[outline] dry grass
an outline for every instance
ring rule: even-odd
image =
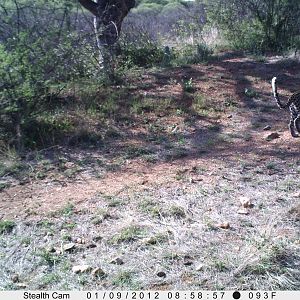
[[[220,178],[232,176],[232,170],[220,170],[218,183],[212,184],[189,185],[184,188],[152,187],[138,193],[133,191],[123,197],[123,206],[121,210],[109,205],[106,198],[100,196],[92,200],[96,207],[89,211],[80,210],[75,213],[70,213],[70,206],[54,218],[49,218],[29,222],[19,221],[11,232],[3,232],[1,238],[1,289],[18,289],[18,284],[12,282],[13,275],[18,274],[19,281],[26,284],[29,289],[98,289],[103,288],[150,289],[160,284],[168,284],[172,289],[299,289],[299,236],[297,220],[288,211],[300,200],[292,196],[299,188],[298,175],[256,175],[255,181],[248,183],[241,180],[231,181]],[[97,280],[90,274],[74,275],[71,270],[72,265],[89,264],[93,267],[101,267],[107,275]],[[249,209],[249,215],[241,215],[237,213],[240,206],[238,198],[242,195],[249,195],[254,206]],[[75,242],[75,248],[70,252],[59,253],[51,252],[53,246],[58,247],[69,242],[68,239]],[[110,215],[99,222],[94,222],[90,219],[100,215]],[[230,225],[230,229],[220,229],[217,224],[227,221]],[[112,260],[118,256],[125,262],[121,265],[112,264]],[[166,272],[166,278],[157,277],[157,272]],[[156,215],[157,207],[161,208],[161,213]],[[89,246],[92,241],[96,244],[93,248]],[[287,191],[287,181],[290,185]]]

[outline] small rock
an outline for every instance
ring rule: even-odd
[[[200,271],[203,270],[204,266],[204,264],[198,264],[195,268],[196,271]]]
[[[88,249],[95,248],[98,246],[94,243],[88,243],[90,244],[86,244],[88,245],[86,246]]]
[[[271,126],[269,125],[266,126],[262,129],[265,131],[271,130]]]
[[[237,213],[239,214],[248,215],[249,213],[248,209],[246,208],[242,208],[238,210]]]
[[[230,226],[229,222],[222,222],[224,223],[220,223],[215,226],[223,229],[229,229],[230,227]]]
[[[292,197],[296,198],[300,198],[300,192],[295,192],[297,193],[293,193],[292,196]]]
[[[183,263],[185,266],[189,266],[193,264],[193,258],[191,256],[187,255],[185,255],[183,259]]]
[[[189,179],[190,184],[191,183],[195,183],[195,181],[191,176]]]
[[[76,238],[75,241],[76,243],[81,244],[85,244],[85,240],[82,238]]]
[[[55,248],[55,254],[61,255],[62,253],[63,255],[63,250],[62,252],[61,248]]]
[[[70,251],[74,249],[75,248],[75,244],[73,243],[68,243],[62,246],[63,251]]]
[[[98,242],[102,240],[104,238],[101,236],[95,236],[94,238],[93,236],[93,241],[96,242]]]
[[[19,282],[19,278],[18,274],[13,274],[11,277],[12,282],[15,283]]]
[[[46,248],[46,251],[49,253],[55,253],[56,251],[56,249],[52,246],[50,246]]]
[[[124,264],[124,261],[120,258],[118,257],[114,259],[110,262],[111,264],[122,265]]]
[[[298,204],[298,205],[290,209],[289,212],[291,214],[294,216],[296,221],[299,221],[300,219],[300,204]]]
[[[280,137],[280,135],[276,132],[272,132],[274,133],[269,134],[266,138],[267,141],[271,141]]]
[[[101,268],[97,267],[98,268],[93,269],[91,273],[93,275],[91,276],[98,277],[104,277],[106,274],[105,273]]]
[[[84,273],[88,272],[92,270],[92,267],[88,265],[76,265],[78,266],[73,266],[72,269],[73,272],[77,274],[80,273]]]
[[[251,207],[251,202],[250,198],[249,198],[245,196],[242,196],[239,198],[240,202],[244,208],[248,208]]]
[[[157,273],[157,276],[162,278],[166,277],[166,273],[162,271],[161,271]]]
[[[143,238],[141,241],[142,244],[147,246],[152,245],[158,244],[157,243],[157,239],[154,237],[146,237],[148,238]]]
[[[27,288],[27,284],[23,283],[16,283],[16,285],[19,289],[23,289]]]

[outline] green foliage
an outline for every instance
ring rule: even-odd
[[[64,120],[57,108],[61,108],[59,104],[63,98],[60,94],[63,90],[65,82],[73,81],[79,78],[90,78],[100,73],[96,57],[97,53],[88,36],[81,35],[79,31],[73,30],[71,17],[78,2],[73,0],[55,1],[41,0],[37,1],[31,0],[20,0],[14,1],[6,0],[0,6],[0,41],[0,124],[0,141],[15,147],[20,151],[29,148],[42,147],[59,142],[64,134],[72,129],[72,123],[69,119]],[[21,25],[19,18],[23,20]]]
[[[179,38],[182,40],[187,40],[191,39],[193,41],[197,41],[201,40],[201,34],[203,29],[203,25],[195,21],[197,20],[191,19],[193,20],[188,19],[186,20],[179,20],[175,22],[172,26],[172,32],[177,39]],[[174,7],[171,9],[175,9]]]
[[[159,43],[152,40],[147,36],[142,34],[138,42],[138,46],[135,42],[127,42],[124,40],[121,45],[121,53],[119,57],[120,66],[128,68],[135,66],[144,67],[150,67],[158,64],[162,62],[164,57],[164,53],[163,49],[159,44]]]
[[[186,92],[193,92],[195,89],[193,84],[193,80],[191,77],[190,79],[186,80],[188,79],[183,80],[183,90]]]
[[[16,225],[16,223],[12,221],[8,220],[3,220],[1,221],[0,222],[0,234],[7,233],[11,232]]]
[[[136,10],[136,12],[141,13],[153,12],[157,12],[158,13],[163,7],[164,6],[154,3],[144,3],[140,5]]]
[[[0,45],[0,76],[1,80],[0,85],[0,117],[3,123],[7,133],[16,134],[18,139],[18,146],[20,149],[21,137],[21,128],[25,122],[29,119],[37,104],[37,99],[41,99],[48,91],[48,81],[40,75],[41,75],[42,62],[38,62],[32,57],[31,52],[25,45],[26,35],[19,35],[19,42],[12,41],[10,50],[5,49],[3,45]]]
[[[156,12],[158,13],[162,11],[165,7],[170,5],[173,6],[180,1],[174,0],[137,0],[136,3],[137,5],[136,12],[142,13],[145,12]]]
[[[0,164],[0,177],[7,175],[9,175],[13,176],[17,178],[22,178],[22,176],[27,170],[27,166],[19,161],[17,158],[12,158],[10,159],[1,157]]]
[[[25,40],[25,35],[20,36],[21,42],[18,46],[13,44],[14,50],[8,51],[5,49],[3,45],[0,45],[0,66],[1,88],[1,103],[4,112],[10,113],[17,112],[21,101],[25,102],[29,105],[32,98],[37,94],[43,94],[47,88],[43,81],[39,77],[39,71],[40,65],[31,60],[30,54],[29,50],[23,47],[23,39]],[[7,105],[8,99],[16,99],[9,105]]]
[[[46,111],[35,116],[35,117],[25,121],[22,128],[24,137],[24,142],[26,147],[33,148],[39,148],[44,147],[55,144],[64,138],[65,135],[73,129],[73,125],[70,119],[62,113],[58,112],[51,113]]]
[[[115,276],[112,281],[112,283],[114,286],[121,287],[126,287],[129,289],[136,290],[140,289],[139,283],[138,283],[134,277],[134,273],[131,271],[124,270],[126,271],[122,271]]]
[[[294,50],[296,56],[297,53],[300,49],[300,35],[298,35],[294,37],[293,38],[291,42],[291,47],[289,47],[293,50]]]
[[[42,248],[37,254],[40,258],[40,264],[42,265],[46,265],[50,267],[51,267],[60,262],[61,260],[62,259],[55,254],[51,253],[46,249]]]
[[[112,237],[110,241],[113,244],[117,244],[135,241],[144,235],[144,231],[140,226],[131,226],[123,228],[120,232]]]
[[[236,0],[232,1],[227,1],[217,0],[212,3],[207,1],[207,10],[210,22],[213,24],[217,24],[234,48],[249,50],[256,53],[271,50],[282,50],[286,49],[290,46],[296,35],[299,35],[300,3],[298,0],[287,0],[283,1],[273,0],[266,0],[240,1]]]
[[[194,45],[188,44],[184,45],[181,49],[177,50],[178,49],[174,49],[174,58],[173,63],[177,65],[188,64],[195,64],[203,62],[207,62],[211,57],[213,53],[213,52],[206,44],[202,43],[203,44],[198,44]]]
[[[247,50],[253,53],[259,54],[259,53],[263,52],[266,47],[263,29],[260,23],[254,20],[245,20],[240,22],[238,26],[233,30],[225,30],[224,33],[225,37],[231,42],[233,49],[242,50]]]
[[[24,146],[34,147],[39,146],[44,146],[55,142],[60,136],[60,132],[70,129],[71,125],[68,121],[59,119],[59,115],[48,112],[44,113],[59,95],[61,88],[56,86],[56,82],[67,81],[82,77],[92,77],[96,69],[91,59],[87,59],[92,51],[83,45],[78,45],[74,47],[76,36],[70,35],[61,38],[61,42],[54,45],[60,34],[55,30],[47,33],[49,40],[38,37],[34,37],[28,32],[22,32],[15,37],[6,42],[6,47],[0,44],[0,119],[3,126],[0,130],[0,138],[8,141],[17,146],[18,150],[22,150]]]

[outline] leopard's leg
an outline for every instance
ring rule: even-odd
[[[298,115],[297,114],[297,113],[293,107],[290,107],[291,116],[289,124],[290,134],[291,132],[292,137],[298,137],[298,134],[296,133],[295,126],[295,121]]]
[[[294,137],[298,137],[298,136],[295,131],[294,125],[294,121],[295,120],[291,119],[289,125],[290,132],[293,138]]]
[[[300,135],[300,115],[298,115],[294,121],[294,126]]]

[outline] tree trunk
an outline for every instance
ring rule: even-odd
[[[15,123],[16,141],[16,145],[17,151],[18,153],[22,153],[24,149],[23,137],[21,125],[22,118],[21,117],[21,113],[18,111],[15,116],[14,119]]]
[[[93,26],[94,24],[94,30],[96,42],[96,44],[98,52],[98,64],[100,68],[103,66],[103,58],[101,50],[101,43],[100,43],[98,27],[99,21],[97,16],[94,16],[94,21]]]
[[[105,76],[109,81],[113,81],[114,80],[113,59],[111,48],[110,46],[101,44],[101,42],[99,36],[102,32],[99,32],[99,25],[100,21],[98,16],[96,14],[94,17],[94,23],[93,21],[95,35],[96,43],[98,54],[98,61],[99,69],[103,71]],[[98,0],[96,0],[96,3],[98,3]]]

